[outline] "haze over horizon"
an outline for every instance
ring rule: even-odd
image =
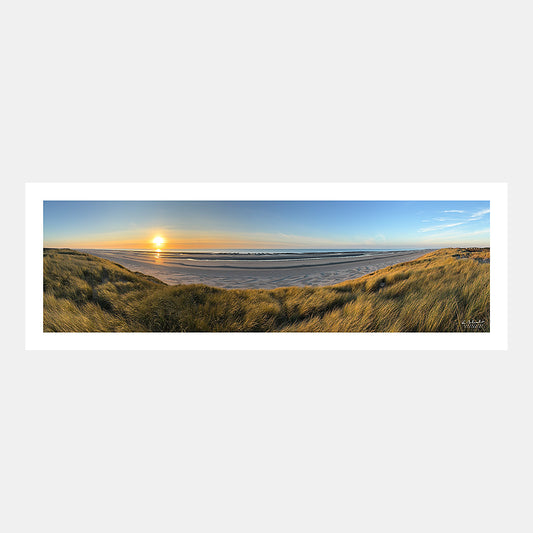
[[[433,248],[470,246],[485,247],[490,246],[490,201],[44,201],[44,247],[131,249],[287,249],[303,248],[307,249],[364,248],[370,249],[397,248]]]

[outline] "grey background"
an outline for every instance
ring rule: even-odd
[[[531,360],[529,354],[529,230],[532,129],[531,81],[526,68],[531,41],[525,2],[437,6],[333,4],[274,3],[269,10],[238,3],[124,5],[114,2],[83,8],[31,2],[9,6],[2,33],[8,44],[4,65],[1,175],[3,192],[3,350],[0,375],[2,472],[0,487],[5,507],[0,523],[4,531],[411,531],[531,531]],[[453,190],[464,182],[505,181],[509,183],[509,350],[505,352],[278,352],[222,353],[24,352],[23,289],[24,182],[33,181],[135,181],[191,181],[204,181],[298,181],[446,181]]]

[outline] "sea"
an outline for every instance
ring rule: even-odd
[[[171,252],[187,254],[192,253],[219,254],[237,254],[235,255],[248,254],[258,255],[265,254],[283,254],[292,253],[296,254],[321,253],[367,252],[381,252],[404,251],[411,251],[424,250],[427,248],[375,248],[371,249],[355,248],[324,248],[320,249],[316,248],[300,248],[268,249],[183,249],[173,249],[162,246],[160,248],[161,252]],[[112,249],[100,248],[84,249],[85,250],[141,252],[156,252],[155,248],[133,249],[114,248]]]

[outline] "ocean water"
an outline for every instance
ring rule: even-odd
[[[184,253],[182,254],[194,253],[217,254],[232,254],[241,255],[252,254],[256,255],[265,254],[279,254],[328,253],[361,252],[374,252],[411,251],[422,250],[422,248],[376,248],[372,249],[354,248],[337,248],[319,249],[315,248],[311,249],[298,248],[284,249],[177,249],[165,248],[164,246],[160,248],[161,253],[165,252]],[[123,249],[119,248],[111,249],[89,249],[109,252],[114,251],[139,252],[157,252],[155,248],[135,249]]]

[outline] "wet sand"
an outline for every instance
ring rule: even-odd
[[[249,254],[198,252],[161,252],[125,250],[92,250],[86,249],[81,251],[110,260],[132,270],[153,276],[171,285],[199,283],[224,288],[263,288],[268,289],[287,286],[318,286],[329,285],[360,277],[376,270],[399,263],[414,260],[430,250],[404,251],[379,251],[276,253],[257,253]]]

